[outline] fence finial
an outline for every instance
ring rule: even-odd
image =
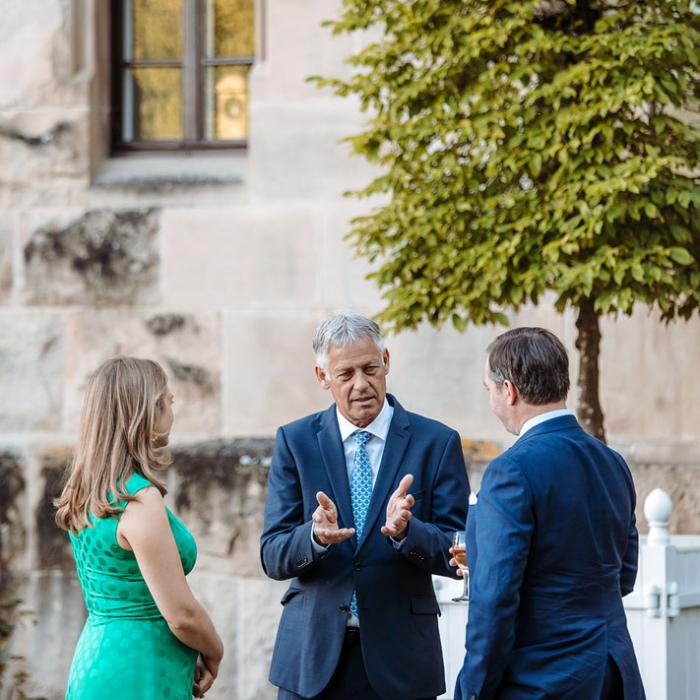
[[[670,541],[668,526],[672,511],[672,501],[667,492],[660,488],[656,488],[646,497],[644,505],[644,513],[649,525],[649,531],[647,543],[651,545],[659,545],[668,544]]]

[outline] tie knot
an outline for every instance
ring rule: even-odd
[[[372,434],[367,431],[362,430],[358,430],[351,434],[352,436],[359,447],[364,447],[370,438]]]

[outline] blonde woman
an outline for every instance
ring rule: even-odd
[[[88,616],[72,661],[66,697],[72,700],[150,700],[157,699],[180,700],[202,697],[216,678],[224,647],[207,613],[193,595],[185,578],[196,562],[196,544],[192,535],[164,504],[165,489],[159,477],[170,461],[156,449],[167,445],[173,421],[172,397],[163,368],[153,361],[120,356],[103,363],[90,378],[84,401],[79,441],[66,486],[57,501],[57,524],[69,533]]]

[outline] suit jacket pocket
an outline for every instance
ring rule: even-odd
[[[283,595],[280,601],[281,604],[284,605],[291,599],[296,595],[302,593],[301,589],[293,587],[290,587]]]
[[[413,614],[426,615],[440,615],[441,613],[439,605],[434,597],[416,597],[411,599],[411,609]]]

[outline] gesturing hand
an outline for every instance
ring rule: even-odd
[[[387,512],[385,525],[381,528],[381,532],[385,535],[397,539],[402,539],[405,535],[408,524],[412,516],[411,509],[415,502],[413,496],[407,493],[413,481],[413,475],[407,474],[401,480],[398,487],[389,500],[387,507]]]
[[[355,534],[355,528],[340,528],[338,527],[336,506],[324,492],[320,491],[315,495],[319,505],[314,512],[312,517],[314,525],[314,537],[321,544],[326,545],[338,543],[350,538]]]

